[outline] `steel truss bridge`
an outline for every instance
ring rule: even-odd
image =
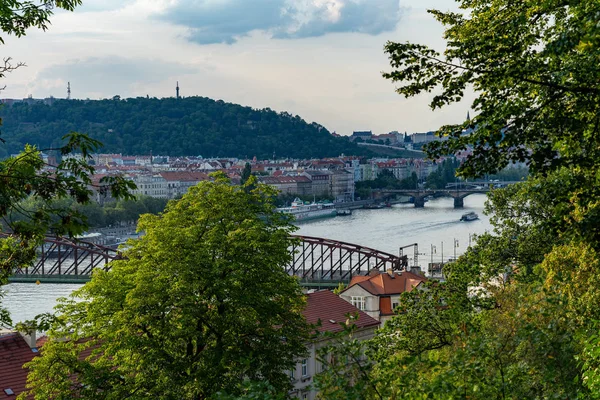
[[[292,253],[292,262],[284,268],[287,273],[298,277],[303,285],[321,287],[336,286],[341,282],[348,282],[353,275],[366,275],[372,269],[383,271],[390,269],[401,271],[407,266],[407,256],[399,256],[356,244],[309,236],[291,236],[290,252]],[[65,239],[47,238],[38,250],[38,257],[32,265],[16,269],[9,280],[13,282],[40,282],[57,283],[84,282],[89,280],[94,269],[99,268],[109,271],[111,261],[124,258],[118,250],[85,242],[75,242]]]

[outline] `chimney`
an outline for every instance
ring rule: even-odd
[[[386,270],[387,274],[391,277],[390,278],[394,279],[395,278],[393,269],[389,268]]]
[[[37,334],[36,330],[32,330],[26,333],[21,333],[21,335],[31,349],[33,349],[37,348],[37,343],[36,345],[37,338]]]
[[[380,273],[379,269],[374,267],[370,270],[368,275],[372,277],[375,276],[379,275]]]

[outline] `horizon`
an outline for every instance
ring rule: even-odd
[[[434,111],[427,106],[432,94],[406,99],[395,93],[393,85],[380,75],[391,68],[382,49],[387,40],[423,43],[443,51],[442,27],[426,12],[426,8],[457,9],[451,0],[305,0],[293,2],[286,0],[177,0],[136,0],[116,1],[88,0],[72,13],[57,10],[47,32],[32,30],[23,38],[6,36],[5,52],[16,62],[23,61],[28,65],[5,76],[6,89],[0,94],[1,98],[24,98],[67,97],[67,82],[71,83],[71,97],[81,99],[111,98],[116,95],[126,98],[145,97],[169,97],[175,94],[175,82],[179,80],[181,96],[195,95],[260,109],[285,110],[308,121],[315,121],[331,131],[346,134],[365,129],[380,133],[393,131],[424,132],[446,124],[463,122],[473,96],[469,92],[460,104]]]

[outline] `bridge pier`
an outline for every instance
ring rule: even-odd
[[[460,197],[455,197],[454,200],[454,208],[463,208],[464,206],[464,198]]]
[[[425,204],[425,198],[423,197],[419,197],[415,196],[414,199],[414,204],[415,208],[423,208]]]

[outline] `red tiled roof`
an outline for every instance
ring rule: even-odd
[[[20,334],[15,333],[0,337],[0,400],[9,399],[15,400],[16,396],[25,390],[26,381],[28,372],[22,365],[30,361],[38,354],[32,350]],[[7,395],[4,389],[11,389],[15,395]]]
[[[365,328],[379,325],[379,322],[365,313],[339,297],[332,292],[327,290],[323,290],[307,294],[307,304],[303,314],[309,324],[317,324],[320,319],[322,325],[316,328],[318,332],[338,332],[344,329],[339,323],[343,323],[348,319],[346,315],[358,313],[358,319],[352,321],[359,328]]]
[[[392,295],[410,291],[421,283],[427,280],[425,277],[406,271],[401,273],[397,273],[395,272],[391,275],[386,272],[382,272],[372,276],[354,276],[347,288],[358,285],[374,295]]]
[[[182,181],[186,182],[208,180],[208,174],[200,172],[184,171],[165,171],[158,173],[167,181]]]

